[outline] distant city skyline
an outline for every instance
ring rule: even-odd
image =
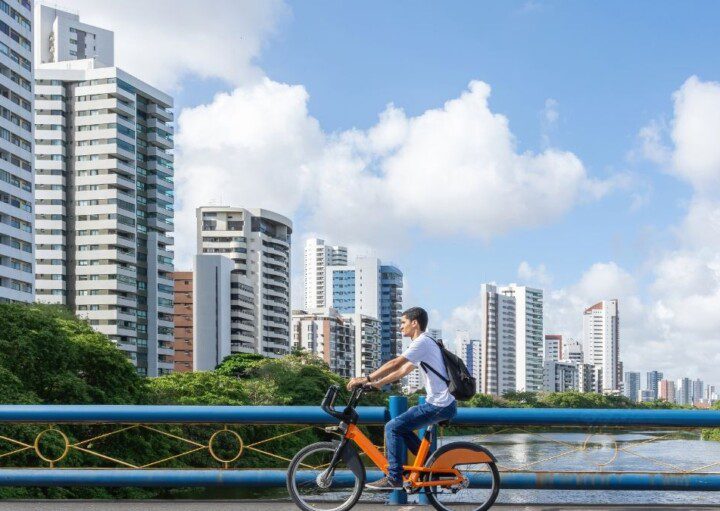
[[[55,35],[41,28],[31,53],[28,3],[9,2],[19,15],[9,30],[11,84],[4,177],[0,181],[0,297],[54,299],[76,291],[93,326],[113,336],[149,375],[169,370],[171,269],[189,270],[195,250],[195,209],[216,204],[273,210],[293,222],[294,244],[288,277],[292,308],[303,306],[302,248],[308,238],[321,238],[348,248],[349,256],[372,256],[403,270],[403,304],[427,307],[433,327],[477,335],[483,283],[511,283],[543,290],[543,331],[575,339],[584,337],[581,310],[601,301],[617,299],[622,307],[617,372],[658,370],[668,377],[712,380],[720,363],[720,277],[718,273],[720,194],[720,73],[713,50],[720,42],[715,22],[720,5],[702,1],[703,9],[687,9],[683,4],[627,5],[620,18],[612,4],[539,2],[465,3],[450,11],[437,3],[411,7],[405,3],[326,4],[285,1],[211,3],[198,24],[196,1],[106,2],[67,0],[63,3],[83,20],[59,23]],[[77,110],[93,108],[101,93],[120,98],[114,109],[141,120],[135,147],[127,140],[130,127],[92,122],[57,139],[56,105],[73,110],[66,127],[75,128]],[[172,179],[158,184],[142,165],[133,183],[107,183],[106,155],[172,169]],[[59,268],[112,245],[141,269],[134,277],[104,256],[73,274]],[[84,57],[96,60],[82,69],[37,69],[34,78],[48,81],[28,90],[26,71]],[[98,222],[101,214],[118,226],[56,226],[77,209],[90,212],[81,222]],[[58,182],[63,158],[77,159],[78,181]],[[27,200],[33,171],[25,164],[34,152],[41,165],[34,200]],[[123,307],[140,313],[115,315],[102,294],[122,293]],[[77,101],[58,100],[58,79],[77,92]],[[24,122],[34,107],[38,111],[34,142]],[[27,241],[34,215],[37,250]],[[161,130],[142,123],[142,116],[156,117]],[[113,64],[125,71],[114,76],[104,74]],[[120,208],[133,214],[112,219]],[[116,86],[99,82],[121,77]]]

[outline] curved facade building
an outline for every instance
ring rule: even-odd
[[[292,223],[288,218],[268,210],[210,206],[197,208],[197,249],[194,294],[196,306],[195,335],[195,351],[204,362],[194,367],[200,370],[211,369],[212,356],[208,356],[207,349],[215,352],[215,362],[221,361],[221,354],[240,352],[255,353],[271,357],[283,356],[290,352],[291,311],[290,306],[290,254]],[[203,265],[202,260],[207,256],[222,256],[233,261],[229,270],[224,270],[225,265]],[[230,296],[228,301],[212,298],[223,292],[222,280],[230,280]],[[229,325],[229,332],[213,327],[222,324]],[[214,330],[216,338],[210,339]]]

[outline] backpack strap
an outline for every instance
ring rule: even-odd
[[[421,367],[425,370],[426,374],[428,371],[428,369],[434,373],[442,380],[446,383],[446,385],[450,383],[450,380],[441,375],[440,373],[431,366],[422,360],[420,363]]]

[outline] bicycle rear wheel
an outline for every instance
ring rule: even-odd
[[[455,442],[444,445],[433,454],[426,463],[426,467],[455,467],[465,478],[465,483],[448,488],[438,486],[428,487],[425,491],[428,499],[434,508],[439,511],[486,511],[493,505],[498,496],[500,485],[500,479],[499,472],[492,456],[487,450],[480,446],[471,442]],[[454,476],[447,476],[435,474],[428,474],[424,480],[437,481],[447,479],[454,479]],[[470,488],[471,482],[474,487]]]
[[[332,442],[319,442],[308,446],[299,451],[289,465],[287,476],[287,488],[295,504],[304,511],[347,511],[353,507],[361,496],[365,482],[365,474],[364,469],[354,473],[350,468],[347,460],[340,460],[331,475],[326,471],[338,447],[338,443]],[[357,453],[352,450],[352,455],[357,457]]]

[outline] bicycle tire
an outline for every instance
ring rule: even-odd
[[[297,474],[303,460],[307,458],[312,453],[324,451],[329,453],[337,451],[338,446],[338,442],[318,442],[307,446],[298,452],[292,460],[288,468],[286,483],[288,491],[293,501],[298,507],[304,511],[348,511],[355,505],[360,498],[364,488],[366,476],[364,469],[358,474],[352,473],[355,478],[355,483],[349,497],[338,506],[330,509],[317,507],[312,506],[300,493],[297,480]],[[354,450],[354,456],[358,456]]]
[[[491,475],[492,484],[491,489],[490,496],[483,501],[477,508],[473,508],[473,511],[486,511],[491,508],[498,496],[500,487],[500,476],[496,463],[494,461],[483,463],[487,467]],[[432,454],[425,464],[426,467],[432,467],[433,462],[441,455],[454,449],[470,449],[486,453],[494,460],[491,453],[481,446],[472,442],[452,442],[441,447]],[[454,511],[460,503],[456,503],[456,507],[448,507],[449,502],[443,502],[439,500],[434,487],[427,487],[425,493],[429,502],[438,511]],[[423,479],[428,480],[434,480],[431,473]],[[468,505],[465,502],[463,506]]]

